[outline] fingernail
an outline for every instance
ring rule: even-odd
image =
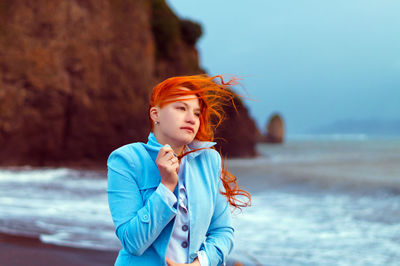
[[[164,147],[167,147],[171,148],[171,146],[169,144],[165,144]]]
[[[174,155],[176,158],[178,156],[175,152]]]

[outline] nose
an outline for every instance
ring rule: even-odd
[[[185,122],[192,124],[195,124],[195,114],[194,114],[191,112],[187,112],[187,113],[186,117]]]

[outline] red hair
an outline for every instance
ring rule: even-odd
[[[154,87],[151,95],[149,108],[156,106],[162,107],[167,104],[177,101],[176,98],[188,95],[192,95],[199,100],[201,115],[199,129],[195,137],[196,140],[203,141],[213,141],[216,128],[220,125],[224,118],[224,113],[223,106],[231,104],[236,108],[233,100],[236,95],[229,87],[238,84],[237,79],[233,78],[226,83],[221,75],[211,77],[207,75],[195,75],[193,76],[180,76],[167,79]],[[236,177],[226,170],[225,160],[222,160],[221,178],[225,190],[220,193],[227,197],[229,204],[236,208],[250,206],[251,202],[251,197],[248,192],[239,188]],[[149,114],[151,129],[153,132],[153,122]],[[195,150],[182,154],[182,157]],[[239,199],[238,196],[241,196],[248,199]],[[181,88],[187,88],[186,90]]]

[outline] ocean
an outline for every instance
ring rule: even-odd
[[[239,184],[252,194],[252,206],[232,213],[235,230],[235,247],[229,258],[242,261],[246,265],[399,265],[400,259],[400,137],[373,138],[362,135],[334,136],[295,136],[281,144],[257,144],[259,157],[251,159],[230,159],[227,163],[229,170],[238,177]],[[106,171],[82,170],[63,168],[34,168],[27,166],[15,168],[0,168],[0,232],[28,236],[38,236],[45,243],[103,250],[117,250],[121,247],[115,234],[107,203],[106,185]]]

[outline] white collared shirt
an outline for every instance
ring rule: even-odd
[[[184,171],[186,160],[186,155],[181,160],[178,173],[178,182],[177,191],[178,197],[162,184],[160,184],[157,190],[166,200],[170,206],[177,204],[177,213],[175,217],[175,221],[174,226],[167,250],[166,257],[177,263],[188,263],[189,255],[189,237],[190,231],[188,202],[188,198],[186,188],[185,189]],[[201,266],[208,266],[209,262],[206,253],[202,250],[197,253],[199,261]]]

